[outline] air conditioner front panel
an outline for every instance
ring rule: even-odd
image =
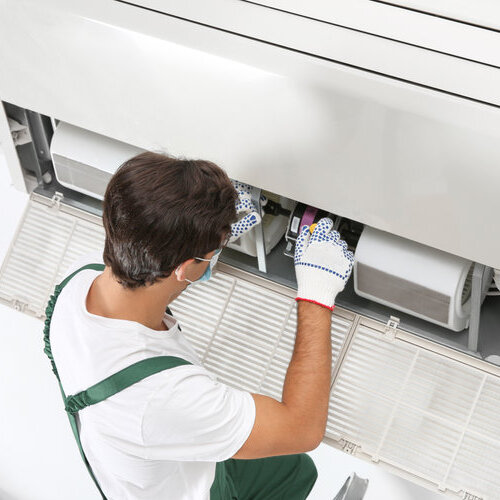
[[[496,30],[500,30],[500,11],[498,2],[495,0],[480,0],[472,4],[466,1],[444,0],[437,2],[430,0],[393,0],[393,4],[409,9],[414,9],[423,13],[442,17],[454,20],[458,22],[466,23]]]
[[[162,149],[171,154],[212,160],[224,167],[233,178],[401,236],[491,267],[500,268],[500,246],[496,201],[500,175],[499,165],[500,116],[498,91],[500,74],[495,67],[373,36],[301,19],[282,17],[270,20],[281,13],[245,2],[224,2],[224,6],[237,6],[244,13],[251,9],[255,16],[230,17],[228,9],[214,10],[212,2],[176,5],[220,21],[218,28],[203,21],[188,21],[119,2],[77,1],[69,5],[61,0],[46,2],[5,2],[8,15],[0,17],[1,46],[15,47],[16,58],[0,57],[4,77],[0,83],[2,99],[144,149]],[[274,32],[313,46],[300,50],[244,33],[234,32],[220,24],[242,21],[272,37]],[[425,78],[446,78],[442,81],[419,80],[423,75],[389,76],[397,62],[410,71],[425,71]],[[314,53],[322,47],[343,51],[345,61]],[[371,54],[383,49],[385,69],[370,67]],[[482,225],[473,239],[464,228],[476,227],[479,219]],[[46,72],[47,54],[58,54]],[[39,19],[53,19],[50,31]],[[455,85],[471,85],[467,90]],[[20,36],[28,31],[33,37]]]
[[[267,8],[271,20],[273,16],[304,17],[342,28],[347,31],[360,32],[387,39],[475,61],[498,66],[499,62],[498,38],[493,30],[500,28],[500,9],[496,0],[478,0],[473,4],[465,1],[443,0],[436,2],[429,0],[394,0],[390,2],[374,2],[370,0],[310,0],[306,2],[299,0],[257,0],[251,3]],[[185,16],[194,19],[204,18],[210,19],[199,6],[190,8],[171,0],[134,0],[134,4],[155,9],[168,13],[178,13],[183,12]],[[381,43],[377,48],[378,58],[382,57]],[[298,47],[305,42],[296,36]],[[342,52],[347,53],[350,47],[342,47]],[[242,0],[230,2],[237,6]],[[212,16],[212,23],[218,17]],[[392,68],[396,70],[398,65],[394,64]],[[227,10],[229,1],[224,3]],[[382,42],[373,38],[374,43]],[[219,23],[223,22],[218,15]],[[216,6],[214,1],[210,7]]]

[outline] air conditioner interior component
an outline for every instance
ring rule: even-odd
[[[31,142],[31,137],[29,131],[28,126],[22,124],[11,118],[8,118],[8,122],[14,144],[16,146],[24,145]]]
[[[333,228],[336,229],[340,221],[338,217],[326,211],[298,202],[290,215],[285,235],[286,245],[284,252],[285,256],[294,257],[296,241],[301,231],[301,228],[305,225],[311,226],[319,221],[322,217],[329,217],[334,223]]]
[[[471,295],[473,263],[467,260],[427,246],[366,226],[362,233],[357,246],[353,271],[355,291],[358,295],[408,313],[458,332],[466,328],[469,324],[471,309]]]
[[[497,396],[500,389],[500,368],[402,331],[393,324],[385,325],[337,306],[332,316],[332,384],[325,442],[357,457],[381,463],[395,473],[431,489],[444,491],[457,498],[464,498],[463,491],[485,499],[495,499],[500,487],[500,440],[498,434],[500,407]],[[297,310],[294,290],[220,263],[212,279],[195,287],[190,287],[172,303],[172,310],[207,368],[220,380],[235,387],[281,399],[283,385],[293,350],[297,321]],[[43,318],[43,307],[55,284],[62,280],[69,264],[81,256],[102,248],[103,232],[100,218],[65,205],[64,200],[58,205],[33,193],[0,272],[1,299],[14,307]],[[20,302],[33,304],[23,308]]]
[[[311,226],[317,223],[321,218],[326,217],[330,218],[333,222],[332,230],[336,230],[340,233],[340,237],[347,243],[348,249],[354,252],[363,228],[363,224],[331,213],[302,203],[297,203],[289,218],[287,229],[285,234],[286,246],[284,250],[285,255],[294,258],[296,240],[303,225],[307,225]]]
[[[106,187],[111,177],[118,167],[125,161],[144,150],[99,134],[66,123],[60,122],[54,133],[50,148],[57,180],[64,186],[77,191],[103,200]],[[284,214],[266,214],[262,219],[265,251],[267,255],[278,243],[285,232],[288,220]],[[254,257],[258,256],[261,244],[258,231],[263,231],[260,227],[255,231],[251,231],[227,246]],[[279,205],[283,212],[288,213],[296,203],[292,201],[269,192],[264,193],[274,206]]]
[[[94,197],[103,200],[106,187],[112,175],[124,161],[144,151],[144,150],[125,143],[60,121],[54,132],[50,148],[55,172],[58,181],[64,186]]]
[[[499,291],[500,291],[500,269],[495,269],[494,272],[494,281]]]
[[[293,209],[295,202],[284,197],[263,190],[262,194],[269,200],[271,200],[273,206],[281,208],[276,215],[269,213],[264,205],[264,215],[261,223],[263,227],[263,231],[265,243],[265,254],[269,254],[282,238],[285,233],[288,222],[288,218],[284,213]],[[249,231],[243,235],[236,241],[228,244],[227,247],[257,258],[257,236],[256,231]]]

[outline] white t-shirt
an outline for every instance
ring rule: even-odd
[[[135,362],[155,356],[169,355],[180,357],[192,363],[165,370],[146,378],[100,403],[85,408],[79,412],[82,446],[97,479],[108,500],[158,500],[162,499],[191,500],[207,500],[215,474],[215,463],[230,458],[239,450],[250,434],[255,420],[255,405],[251,394],[224,384],[202,366],[199,357],[179,328],[175,319],[165,313],[166,331],[156,331],[134,321],[108,318],[88,313],[86,299],[91,284],[101,271],[83,270],[73,277],[59,295],[51,321],[50,336],[53,355],[66,396],[74,395]],[[77,261],[68,269],[66,275],[88,263],[102,263],[102,254],[92,253]]]

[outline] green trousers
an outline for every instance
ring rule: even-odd
[[[318,475],[316,467],[311,457],[304,453],[299,454],[285,455],[248,460],[232,459],[217,463],[215,479],[210,493],[210,498],[229,500],[305,500],[315,484]]]

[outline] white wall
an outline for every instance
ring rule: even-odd
[[[0,500],[90,500],[99,498],[97,491],[82,462],[64,410],[59,389],[48,360],[43,351],[43,322],[4,306],[0,306]],[[359,475],[370,480],[365,500],[436,500],[442,497],[391,474],[374,465],[345,454],[323,443],[310,454],[318,467],[319,476],[309,500],[332,500],[351,471]],[[0,149],[0,262],[4,258],[28,198],[27,194],[21,193],[12,187],[5,160]]]

